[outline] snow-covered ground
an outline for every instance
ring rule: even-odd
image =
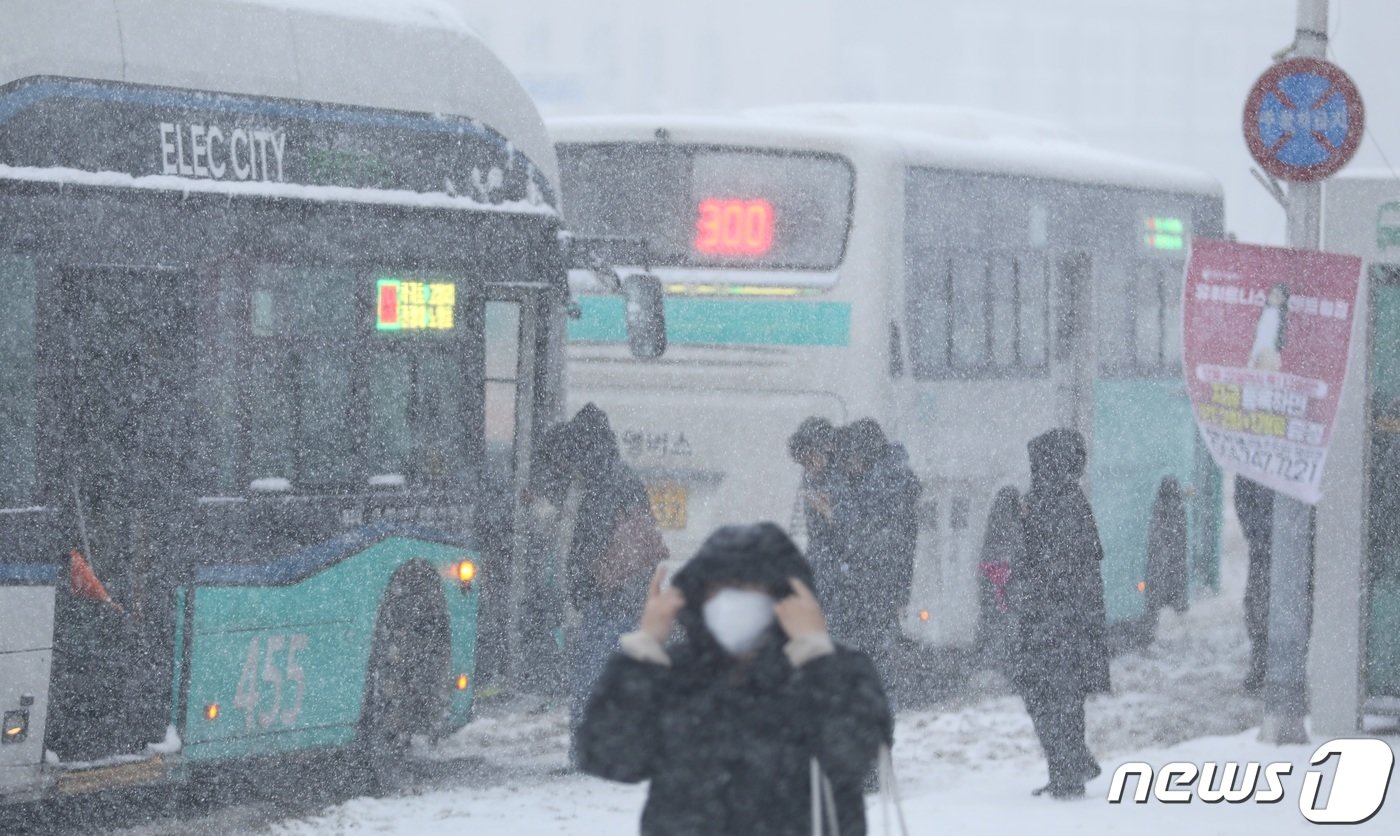
[[[1011,833],[1251,834],[1305,832],[1316,828],[1299,814],[1298,799],[1311,754],[1322,738],[1307,746],[1274,747],[1257,741],[1260,704],[1240,691],[1247,653],[1240,603],[1243,584],[1243,550],[1236,527],[1229,526],[1220,595],[1199,599],[1186,615],[1164,614],[1157,645],[1114,659],[1114,694],[1093,699],[1089,706],[1089,742],[1106,770],[1081,801],[1057,802],[1028,795],[1046,779],[1038,744],[1019,699],[1005,693],[1004,683],[984,681],[959,698],[930,710],[903,712],[898,719],[894,757],[911,833]],[[391,799],[355,799],[310,817],[280,821],[269,828],[277,836],[310,836],[333,833],[471,833],[477,836],[543,834],[598,836],[635,832],[646,789],[562,773],[567,742],[564,715],[559,710],[482,717],[428,758],[478,758],[484,766],[455,786]],[[1219,804],[1107,803],[1112,770],[1127,761],[1142,761],[1159,768],[1171,762],[1290,761],[1294,769],[1283,781],[1286,797],[1278,804]],[[1376,832],[1400,833],[1400,800],[1395,800],[1362,828]],[[870,797],[872,834],[885,833],[879,796]]]

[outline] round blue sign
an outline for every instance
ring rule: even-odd
[[[1285,180],[1306,181],[1321,179],[1335,172],[1353,156],[1362,136],[1364,116],[1361,100],[1351,79],[1334,65],[1320,60],[1302,58],[1281,62],[1265,73],[1255,84],[1246,103],[1244,125],[1247,142],[1256,161],[1270,173]]]

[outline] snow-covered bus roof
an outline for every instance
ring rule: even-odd
[[[871,153],[902,160],[908,164],[975,172],[1049,178],[1057,180],[1220,196],[1223,190],[1216,180],[1194,169],[1147,160],[1090,146],[1056,124],[995,112],[934,106],[837,104],[796,106],[746,111],[736,115],[620,115],[549,119],[549,127],[557,143],[655,141],[660,130],[675,143],[725,144],[820,151]]]
[[[555,150],[535,106],[519,82],[451,7],[438,0],[0,0],[0,86],[25,78],[45,76],[150,85],[469,118],[492,127],[529,158],[550,183],[558,183]]]

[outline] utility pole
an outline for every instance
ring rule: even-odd
[[[1265,714],[1260,738],[1276,744],[1307,743],[1304,719],[1307,710],[1306,663],[1312,606],[1311,565],[1313,558],[1313,507],[1275,491],[1273,505],[1267,634],[1267,668],[1264,686]],[[1289,247],[1306,250],[1320,249],[1322,181],[1289,183],[1287,195],[1287,238]],[[1295,41],[1290,57],[1308,57],[1325,60],[1328,23],[1328,0],[1298,0]]]

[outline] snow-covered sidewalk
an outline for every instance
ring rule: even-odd
[[[900,753],[905,816],[912,834],[1182,834],[1283,834],[1315,831],[1298,810],[1299,793],[1314,745],[1282,747],[1261,744],[1254,730],[1229,736],[1199,738],[1170,747],[1145,749],[1103,758],[1106,774],[1090,784],[1086,799],[1067,803],[1029,797],[1029,790],[1043,782],[1043,766],[1036,755],[1022,754],[972,765],[966,753],[944,747],[941,723],[927,723],[920,732],[905,734]],[[272,830],[279,834],[380,833],[406,834],[469,833],[484,836],[612,836],[635,832],[645,793],[644,787],[619,785],[578,776],[514,780],[484,789],[468,786],[411,797],[353,800],[312,819],[284,822]],[[1197,799],[1188,804],[1131,803],[1134,782],[1130,780],[1121,806],[1106,802],[1112,768],[1128,760],[1140,760],[1159,768],[1171,762],[1290,761],[1294,770],[1282,780],[1286,795],[1280,804],[1206,804]],[[1360,829],[1364,832],[1400,833],[1400,801],[1393,801]],[[887,832],[878,797],[869,799],[872,835]],[[1019,719],[999,711],[1000,724],[1020,743]],[[911,750],[922,750],[925,758],[911,757]]]
[[[1242,547],[1236,529],[1227,545],[1222,594],[1201,598],[1186,615],[1164,614],[1157,641],[1151,648],[1126,654],[1112,661],[1114,693],[1091,700],[1088,709],[1089,742],[1105,769],[1082,801],[1060,802],[1029,796],[1046,779],[1044,761],[1020,699],[1006,693],[1004,683],[984,680],[960,698],[931,710],[902,712],[897,721],[895,756],[909,829],[914,834],[1193,834],[1270,834],[1314,831],[1298,810],[1298,799],[1311,754],[1323,737],[1306,746],[1274,747],[1256,739],[1261,705],[1240,691],[1247,653],[1240,602],[1243,584]],[[272,829],[281,836],[339,833],[463,833],[510,836],[611,836],[636,832],[646,787],[620,785],[555,771],[564,765],[567,740],[563,712],[482,717],[428,757],[475,757],[485,762],[478,783],[394,799],[355,799],[312,818],[283,821]],[[1291,762],[1293,771],[1282,779],[1286,797],[1278,804],[1135,803],[1111,804],[1106,801],[1113,770],[1129,760],[1161,767],[1173,762]],[[1400,798],[1394,798],[1362,831],[1400,833]],[[872,835],[885,832],[878,797],[870,797]]]

